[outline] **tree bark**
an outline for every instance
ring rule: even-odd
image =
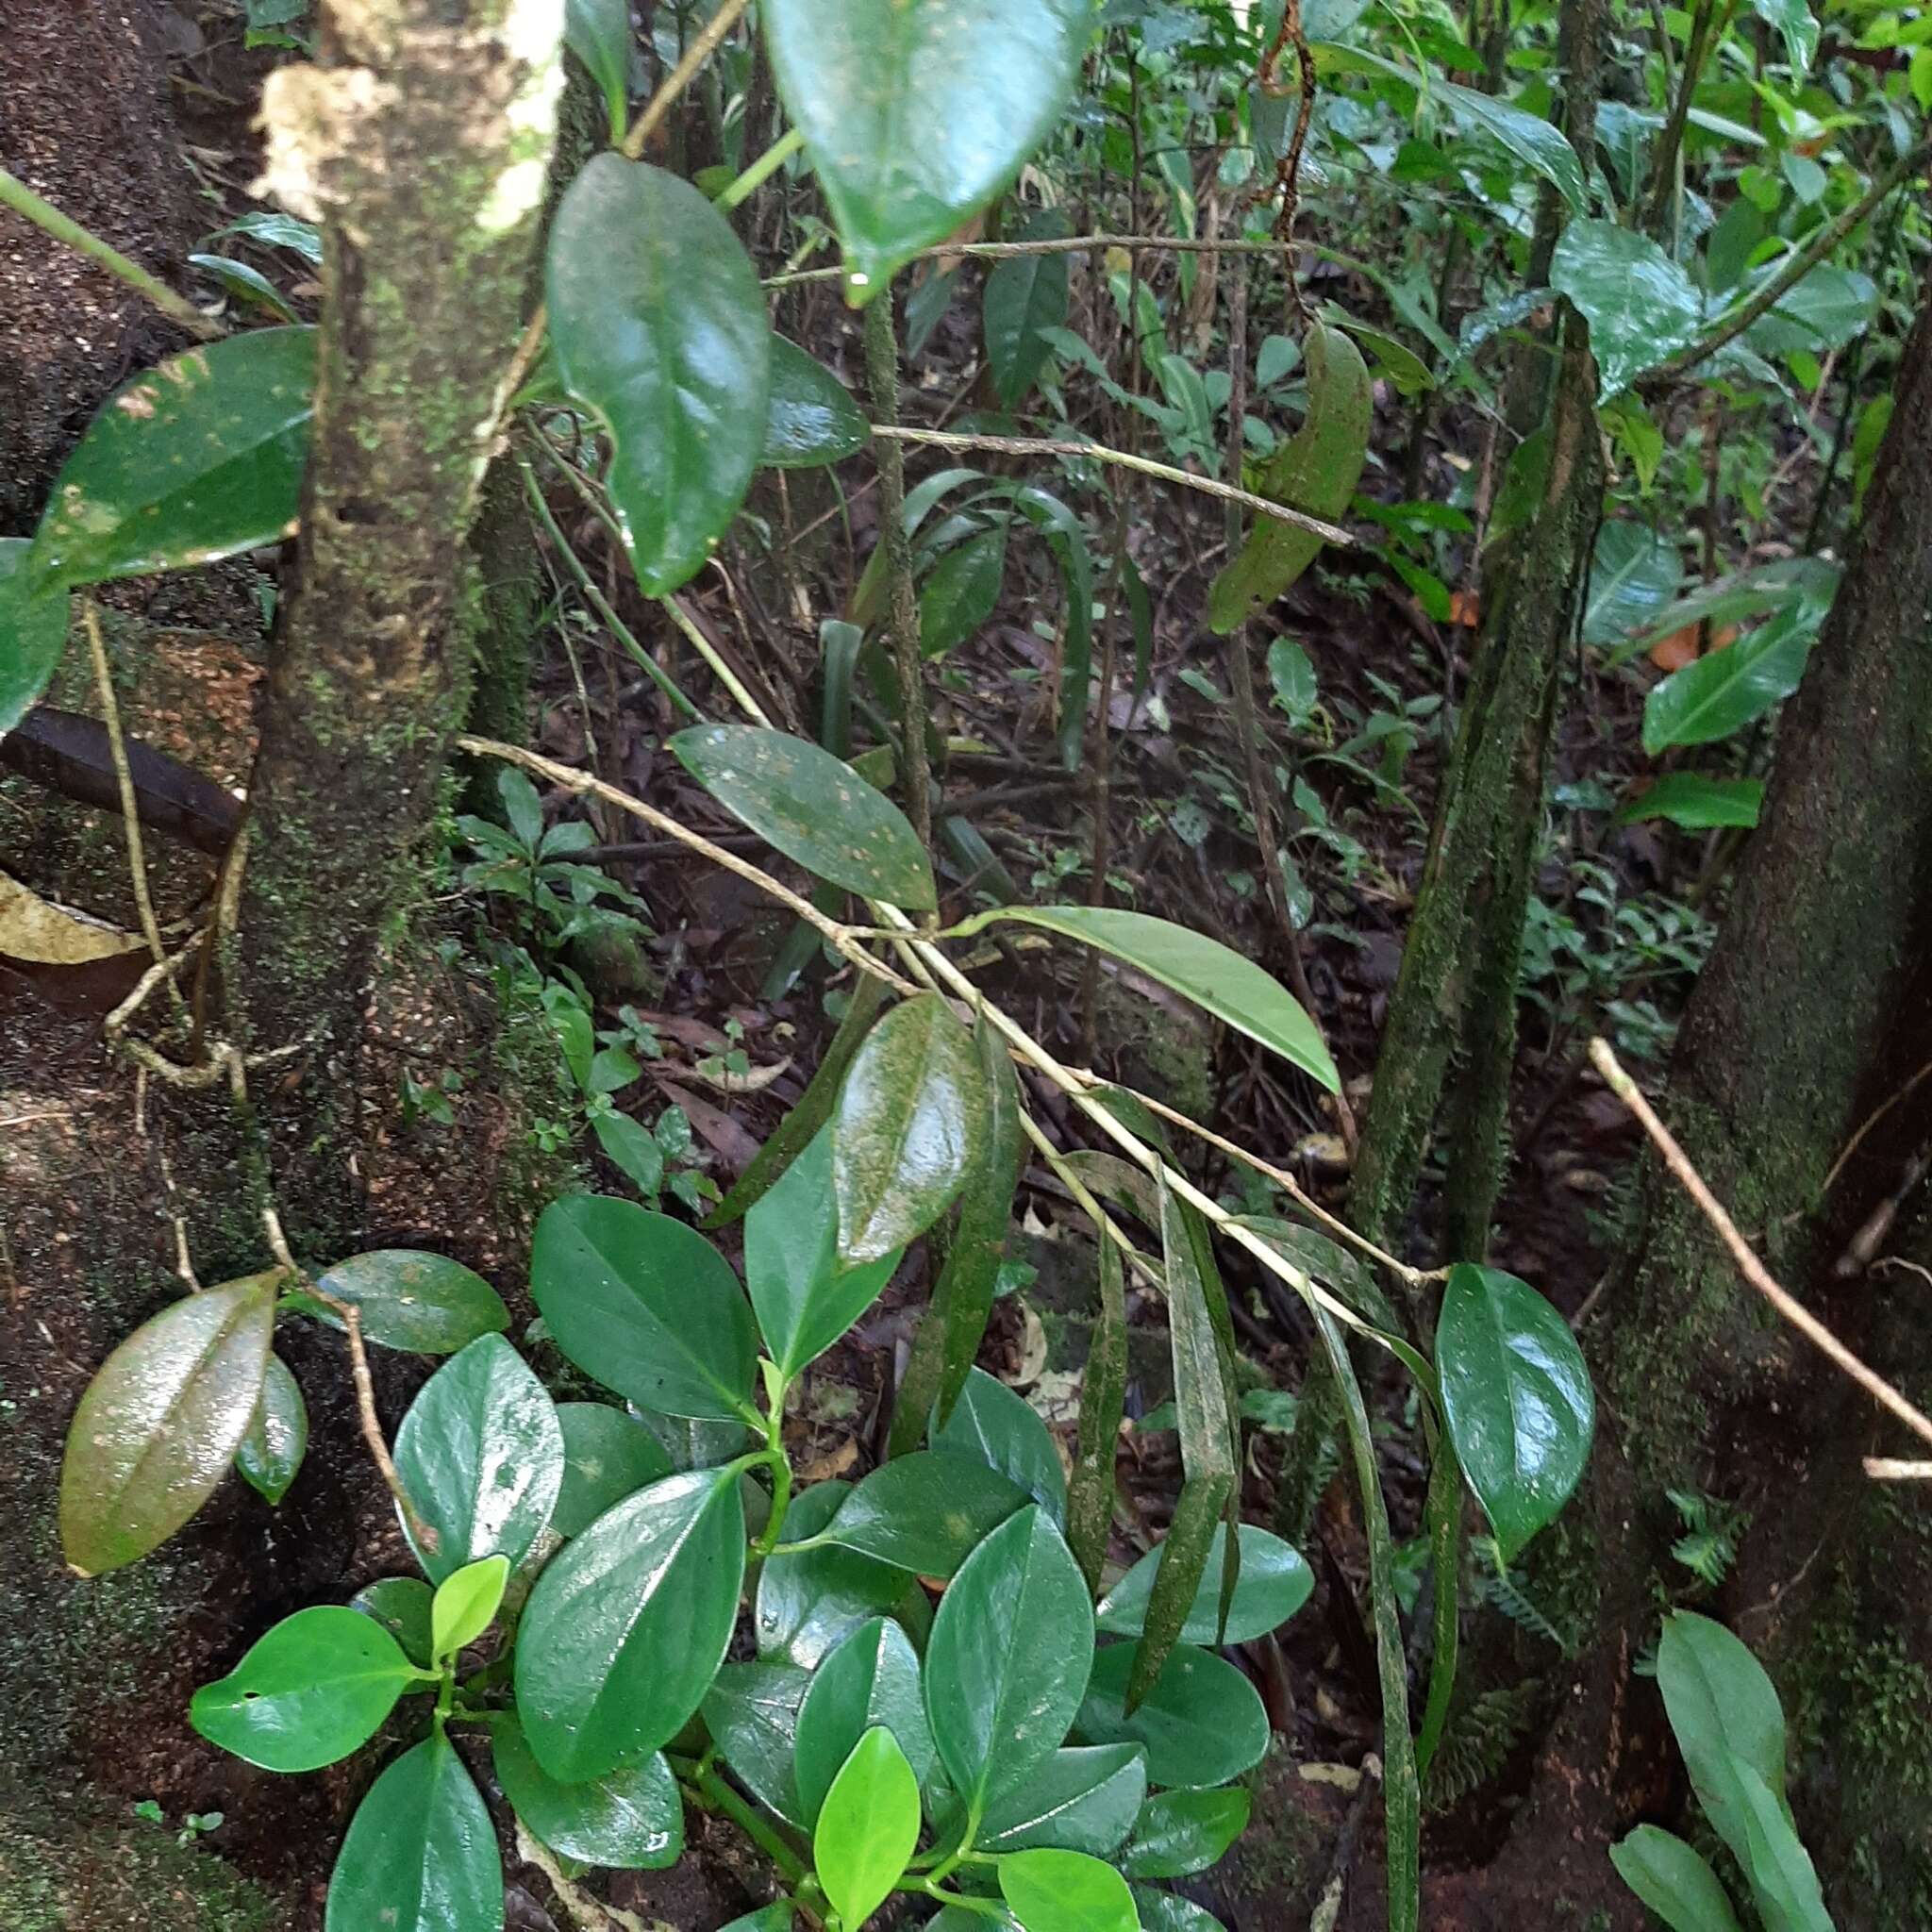
[[[342,1150],[324,1148],[331,1069],[352,1046],[381,932],[410,902],[414,851],[437,807],[447,741],[460,715],[467,675],[463,543],[496,433],[498,386],[518,332],[525,274],[541,208],[560,80],[560,0],[332,0],[324,8],[321,64],[278,69],[263,93],[271,186],[287,205],[325,223],[325,299],[313,449],[303,509],[294,588],[275,646],[251,795],[251,830],[239,941],[242,1029],[254,1049],[311,1041],[306,1103],[289,1110],[303,1154],[335,1163]]]

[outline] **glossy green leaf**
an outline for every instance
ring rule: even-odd
[[[255,267],[237,259],[214,254],[197,253],[188,255],[187,261],[217,283],[230,298],[266,310],[283,323],[293,324],[300,322],[296,313],[274,284]]]
[[[1683,572],[1676,548],[1647,527],[1626,520],[1607,518],[1597,535],[1585,607],[1578,633],[1581,642],[1596,645],[1616,644],[1640,625],[1651,625],[1674,597]]]
[[[1314,1587],[1311,1570],[1297,1551],[1272,1533],[1250,1524],[1240,1525],[1238,1574],[1224,1635],[1218,1634],[1226,1533],[1225,1524],[1216,1527],[1205,1574],[1181,1632],[1182,1641],[1200,1646],[1248,1641],[1276,1629],[1305,1605]],[[1161,1557],[1158,1548],[1141,1557],[1097,1607],[1096,1620],[1098,1630],[1112,1635],[1138,1636]]]
[[[1623,824],[1661,818],[1691,830],[1724,826],[1752,827],[1758,822],[1765,782],[1756,778],[1713,778],[1688,771],[1665,774],[1642,792],[1618,808],[1612,822]]]
[[[1108,1551],[1116,1495],[1116,1454],[1124,1410],[1127,1366],[1126,1317],[1122,1261],[1116,1245],[1106,1239],[1097,1242],[1100,1313],[1082,1376],[1075,1468],[1069,1487],[1067,1539],[1092,1592],[1098,1591]]]
[[[1786,610],[1722,649],[1687,663],[1652,689],[1645,702],[1642,737],[1645,751],[1654,757],[1670,747],[1703,743],[1727,737],[1757,718],[1799,688],[1817,628],[1808,612],[1793,608]]]
[[[554,217],[545,258],[550,334],[561,377],[572,394],[603,420],[611,440],[610,494],[639,583],[647,595],[666,594],[697,573],[741,504],[763,452],[772,339],[756,271],[725,218],[690,183],[663,170],[608,152],[593,157],[566,190]]]
[[[235,1456],[236,1472],[272,1505],[279,1505],[300,1471],[309,1441],[309,1419],[301,1389],[279,1357],[270,1354],[256,1412]]]
[[[1014,921],[1046,929],[1094,947],[1131,965],[1194,1002],[1305,1071],[1328,1091],[1339,1091],[1339,1074],[1312,1020],[1291,994],[1252,960],[1205,935],[1149,915],[1121,909],[1070,906],[1001,907],[968,923],[969,933],[996,921]]]
[[[1705,327],[1703,299],[1684,270],[1651,239],[1613,222],[1575,217],[1565,225],[1549,270],[1551,287],[1571,300],[1589,325],[1591,348],[1597,363],[1600,399],[1606,400],[1628,388],[1640,376],[1697,339]]]
[[[595,1519],[638,1490],[674,1474],[672,1459],[655,1435],[637,1419],[607,1404],[585,1402],[558,1405],[557,1412],[564,1445],[564,1473],[549,1525],[560,1536],[573,1537],[587,1529]]]
[[[697,1708],[723,1660],[733,1629],[745,1558],[745,1528],[738,1474],[728,1468],[676,1475],[636,1493],[564,1546],[538,1578],[519,1628],[515,1666],[516,1706],[532,1751],[549,1774],[569,1783],[600,1776],[658,1748],[675,1735]]]
[[[1133,1744],[1056,1749],[1023,1783],[989,1804],[974,1842],[981,1850],[997,1854],[1047,1845],[1108,1857],[1123,1844],[1143,1807],[1147,1784],[1144,1754]]]
[[[927,1434],[931,1449],[977,1457],[1028,1492],[1058,1527],[1065,1527],[1067,1492],[1065,1477],[1053,1437],[1038,1412],[1019,1394],[984,1371],[972,1368],[949,1419],[941,1424],[935,1412]]]
[[[30,541],[17,538],[0,538],[0,736],[16,725],[41,696],[62,655],[68,628],[69,600],[62,588],[34,588],[28,565]]]
[[[818,1538],[921,1575],[949,1578],[976,1545],[1028,1501],[1025,1491],[978,1460],[937,1452],[920,1452],[892,1460],[863,1478],[844,1499]]]
[[[880,1726],[866,1732],[834,1778],[817,1818],[812,1843],[814,1873],[842,1925],[858,1928],[887,1900],[916,1848],[922,1816],[917,1778],[891,1732]]]
[[[874,1616],[891,1612],[918,1641],[930,1626],[930,1610],[922,1590],[902,1569],[837,1545],[827,1544],[791,1554],[773,1555],[763,1563],[758,1579],[754,1628],[760,1658],[816,1669],[837,1645]],[[824,1528],[850,1491],[850,1485],[835,1481],[816,1484],[794,1495],[782,1524],[782,1542],[806,1541]]]
[[[632,37],[629,0],[566,0],[565,37],[568,49],[583,65],[603,99],[611,143],[618,144],[625,130]]]
[[[1259,492],[1274,501],[1331,522],[1345,512],[1365,461],[1373,419],[1373,390],[1359,349],[1344,331],[1319,321],[1309,328],[1306,349],[1307,409],[1300,428],[1273,455],[1258,481]],[[1278,598],[1311,564],[1324,543],[1320,536],[1273,518],[1257,517],[1240,553],[1214,578],[1209,594],[1209,625],[1219,634],[1226,634]]]
[[[546,1526],[562,1479],[564,1444],[552,1400],[533,1373],[503,1338],[490,1334],[470,1344],[442,1366],[423,1388],[396,1433],[392,1453],[405,1491],[437,1538],[434,1548],[414,1550],[430,1580],[439,1583],[465,1565],[498,1553],[518,1563]]]
[[[225,1474],[256,1414],[269,1359],[279,1271],[225,1283],[175,1303],[136,1329],[110,1355],[79,1400],[67,1438],[59,1491],[59,1536],[66,1561],[84,1576],[97,1574],[145,1556],[191,1518]]]
[[[390,1577],[367,1585],[352,1598],[347,1607],[375,1622],[393,1638],[412,1663],[426,1670],[431,1663],[433,1637],[431,1618],[434,1588],[418,1577]]]
[[[725,1765],[763,1806],[787,1824],[803,1830],[806,1823],[794,1775],[794,1743],[799,1712],[811,1677],[805,1670],[791,1664],[760,1662],[724,1665],[703,1699],[704,1722]]]
[[[870,439],[870,427],[850,392],[832,372],[803,349],[783,337],[773,336],[771,379],[761,465],[780,469],[817,467],[836,462],[862,449]]]
[[[446,1737],[439,1731],[391,1762],[370,1789],[350,1825],[331,1878],[325,1911],[326,1932],[501,1932],[506,1908],[502,1864],[495,1832],[485,1804]]]
[[[1109,1864],[1080,1853],[1055,1849],[1039,1849],[1022,1852],[1002,1859],[997,1869],[1003,1897],[1026,1932],[1140,1932],[1140,1919],[1126,1882]]]
[[[863,300],[917,251],[944,239],[1000,192],[1051,130],[1071,95],[1095,16],[1087,0],[767,0],[761,11],[774,76],[790,120],[802,131],[841,240],[853,298]],[[995,66],[1002,79],[996,91],[983,84]]]
[[[27,565],[31,575],[73,585],[202,564],[291,535],[307,462],[316,362],[316,330],[306,327],[277,327],[237,335],[175,355],[125,386],[99,411],[56,479]]]
[[[983,325],[988,361],[998,398],[1007,409],[1014,408],[1032,386],[1049,353],[1043,331],[1061,326],[1066,321],[1069,291],[1069,257],[1061,252],[1009,257],[995,263],[987,278],[983,302]],[[1066,218],[1058,208],[1037,210],[1011,239],[1022,242],[1059,239],[1071,233]]]
[[[1464,1263],[1452,1268],[1438,1321],[1436,1363],[1445,1421],[1459,1461],[1493,1528],[1506,1562],[1558,1514],[1576,1486],[1588,1458],[1594,1424],[1594,1400],[1589,1374],[1567,1322],[1532,1286],[1504,1272]]]
[[[751,1208],[745,1218],[745,1279],[768,1355],[789,1379],[838,1341],[882,1293],[900,1259],[897,1250],[857,1266],[844,1265],[838,1252],[838,1214],[833,1184],[831,1128],[823,1128],[777,1182]]]
[[[1475,125],[1557,189],[1573,210],[1581,210],[1590,204],[1583,164],[1562,132],[1550,122],[1491,94],[1432,76],[1429,90],[1463,126]]]
[[[1147,1799],[1134,1821],[1130,1836],[1117,1861],[1129,1878],[1175,1878],[1206,1871],[1217,1863],[1247,1826],[1253,1795],[1244,1786],[1219,1789],[1161,1791]]]
[[[939,658],[969,639],[990,620],[997,605],[1004,578],[1008,528],[1004,521],[972,534],[940,558],[924,585],[919,601],[921,652],[927,658]]]
[[[675,1864],[683,1852],[685,1836],[682,1802],[675,1775],[661,1753],[653,1753],[639,1763],[591,1780],[565,1784],[552,1777],[534,1757],[518,1724],[507,1719],[491,1726],[492,1763],[503,1792],[524,1824],[550,1850],[591,1864],[620,1870],[662,1869]]]
[[[699,782],[731,812],[787,857],[833,884],[914,910],[932,909],[938,903],[929,860],[905,814],[841,759],[804,740],[749,724],[695,725],[672,737],[668,746]]]
[[[793,1748],[796,1788],[805,1820],[815,1821],[842,1765],[867,1732],[879,1726],[892,1734],[920,1785],[924,1785],[934,1764],[934,1745],[923,1701],[919,1657],[898,1624],[880,1617],[861,1625],[817,1670],[799,1709]]]
[[[387,1347],[425,1354],[454,1354],[485,1334],[501,1333],[509,1328],[509,1313],[494,1289],[474,1271],[443,1256],[412,1250],[385,1250],[358,1255],[335,1265],[320,1277],[317,1286],[336,1299],[356,1306],[362,1339]],[[340,1318],[325,1307],[310,1310],[328,1325],[341,1326]]]
[[[952,1788],[974,1818],[982,1815],[989,1802],[1025,1784],[1059,1746],[1080,1705],[1091,1661],[1092,1615],[1084,1580],[1052,1519],[1036,1506],[1022,1511],[988,1537],[960,1568],[941,1603],[927,1649],[925,1696],[935,1742]],[[906,1469],[915,1458],[906,1458],[887,1470]]]
[[[1654,1825],[1641,1824],[1609,1849],[1609,1857],[1620,1876],[1641,1902],[1674,1932],[1740,1932],[1739,1924],[1724,1887],[1704,1858],[1680,1839]]]
[[[468,1564],[446,1577],[437,1588],[431,1606],[432,1657],[439,1663],[453,1659],[491,1627],[502,1604],[510,1571],[509,1558],[496,1554]]]
[[[904,1001],[875,1024],[850,1067],[830,1124],[832,1177],[839,1216],[839,1251],[849,1264],[870,1261],[903,1249],[943,1213],[986,1149],[991,1122],[990,1094],[974,1041],[940,994],[928,991]]]
[[[1191,1900],[1143,1885],[1133,1885],[1129,1889],[1139,1913],[1142,1932],[1224,1932],[1222,1922]]]
[[[1211,1653],[1186,1645],[1177,1646],[1146,1698],[1129,1716],[1124,1700],[1138,1645],[1120,1643],[1102,1647],[1094,1657],[1091,1676],[1074,1728],[1087,1742],[1135,1742],[1146,1749],[1149,1782],[1161,1787],[1204,1788],[1226,1783],[1259,1761],[1267,1747],[1271,1728],[1258,1693],[1239,1668]]]
[[[1879,291],[1870,275],[1830,263],[1822,263],[1809,271],[1744,332],[1745,344],[1764,355],[1824,354],[1844,345],[1869,326],[1878,309]],[[1740,292],[1747,300],[1758,282],[1775,275],[1783,264],[1774,260]]]
[[[755,1385],[756,1341],[751,1310],[734,1274],[716,1249],[691,1226],[626,1201],[581,1194],[554,1201],[539,1219],[532,1244],[530,1291],[557,1345],[579,1369],[640,1407],[685,1418],[741,1420]]]
[[[374,1620],[344,1606],[322,1606],[301,1610],[274,1626],[250,1649],[231,1674],[194,1692],[189,1715],[196,1731],[234,1756],[273,1771],[288,1773],[312,1771],[346,1757],[376,1734],[403,1693],[423,1677],[389,1632]]]

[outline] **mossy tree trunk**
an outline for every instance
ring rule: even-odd
[[[1731,1624],[1774,1669],[1793,1722],[1792,1801],[1840,1926],[1891,1932],[1932,1925],[1932,1511],[1924,1486],[1868,1480],[1861,1457],[1925,1452],[1745,1288],[1692,1207],[1655,1170],[1646,1174],[1637,1241],[1591,1342],[1604,1399],[1590,1505],[1600,1596],[1591,1645],[1579,1660],[1512,1853],[1536,1870],[1575,1846],[1590,1857],[1659,1805],[1670,1751],[1656,1690],[1630,1667],[1657,1633],[1660,1594],[1685,1601],[1695,1586],[1669,1547],[1683,1533],[1665,1489],[1696,1490],[1750,1512],[1736,1568],[1702,1607]],[[1762,821],[1746,850],[1724,928],[1686,1015],[1664,1110],[1691,1158],[1786,1287],[1923,1406],[1932,1397],[1932,1342],[1924,1278],[1908,1265],[1840,1270],[1853,1238],[1903,1185],[1932,1136],[1932,1082],[1902,1091],[1932,1057],[1932,334],[1930,277],[1859,533],[1803,686],[1784,715]],[[1921,1181],[1882,1252],[1921,1269],[1932,1263],[1932,1211]],[[1890,1101],[1839,1176],[1831,1171],[1855,1132]]]
[[[318,1167],[290,1190],[290,1206],[343,1151],[327,1143],[325,1100],[351,1048],[381,932],[408,903],[415,850],[437,808],[447,742],[459,719],[467,675],[463,546],[496,433],[500,382],[518,332],[527,268],[544,193],[561,73],[561,0],[326,0],[319,63],[278,69],[263,93],[271,183],[285,203],[326,225],[320,379],[294,585],[274,651],[251,800],[252,822],[240,929],[241,1003],[253,1049],[308,1040],[308,1079],[290,1115],[298,1146]]]

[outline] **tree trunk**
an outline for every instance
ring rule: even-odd
[[[285,204],[325,222],[325,299],[315,429],[292,591],[275,648],[251,797],[252,824],[239,942],[244,1032],[254,1049],[312,1041],[304,1103],[289,1110],[314,1181],[342,1158],[327,1134],[326,1093],[345,1089],[330,1069],[355,1043],[362,997],[382,931],[411,901],[414,849],[436,809],[447,742],[460,714],[466,678],[463,545],[496,431],[498,386],[518,332],[525,272],[542,202],[561,73],[558,0],[332,0],[324,8],[322,63],[278,69],[263,93],[271,184]]]
[[[1746,1286],[1674,1183],[1650,1171],[1628,1273],[1613,1288],[1594,1346],[1604,1409],[1592,1475],[1593,1548],[1577,1553],[1601,1591],[1591,1646],[1578,1662],[1510,1856],[1532,1867],[1601,1851],[1641,1816],[1669,1811],[1657,1768],[1672,1762],[1657,1693],[1630,1666],[1656,1636],[1660,1595],[1685,1600],[1690,1575],[1669,1553],[1681,1529],[1664,1490],[1695,1490],[1750,1510],[1737,1565],[1707,1607],[1754,1645],[1775,1674],[1793,1726],[1792,1802],[1840,1927],[1899,1932],[1932,1924],[1932,1516],[1923,1487],[1866,1479],[1863,1455],[1924,1453],[1819,1354],[1779,1323]],[[1804,684],[1785,714],[1762,822],[1746,850],[1723,933],[1690,1002],[1672,1073],[1667,1116],[1694,1161],[1785,1286],[1922,1406],[1932,1392],[1924,1278],[1905,1266],[1840,1274],[1849,1242],[1932,1143],[1932,1081],[1900,1094],[1932,1050],[1932,314],[1929,278],[1859,535]],[[1932,1219],[1923,1185],[1906,1203],[1890,1252],[1922,1267],[1932,1262]],[[1855,1132],[1891,1099],[1841,1174],[1830,1172]]]

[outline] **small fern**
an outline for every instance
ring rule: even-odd
[[[1478,1567],[1474,1582],[1475,1594],[1514,1623],[1555,1646],[1567,1658],[1574,1656],[1578,1633],[1553,1621],[1526,1593],[1507,1569],[1494,1539],[1490,1537],[1472,1538],[1472,1547],[1489,1567]]]
[[[1738,1543],[1751,1521],[1748,1512],[1693,1491],[1670,1490],[1665,1492],[1688,1532],[1672,1546],[1672,1556],[1713,1591],[1723,1583],[1737,1557]]]
[[[1450,1808],[1498,1774],[1533,1722],[1541,1691],[1540,1680],[1529,1678],[1519,1683],[1489,1690],[1454,1712],[1424,1781],[1423,1794],[1425,1807],[1434,1812]]]

